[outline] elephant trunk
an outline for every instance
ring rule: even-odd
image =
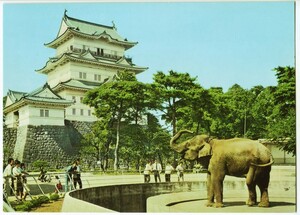
[[[171,138],[170,143],[170,147],[174,150],[180,153],[181,152],[185,150],[185,144],[183,143],[176,145],[176,141],[180,138],[183,133],[189,133],[193,134],[193,132],[188,130],[181,130]]]

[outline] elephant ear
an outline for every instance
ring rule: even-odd
[[[199,158],[212,155],[212,148],[210,144],[206,143],[204,143],[202,147],[200,149],[198,153],[198,158]]]

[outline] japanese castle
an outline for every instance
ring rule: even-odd
[[[56,125],[61,126],[65,125],[65,120],[73,121],[92,122],[98,120],[93,114],[93,109],[82,103],[82,99],[87,91],[99,86],[107,81],[111,81],[116,74],[120,71],[124,71],[138,74],[148,69],[147,67],[142,67],[134,65],[131,59],[125,57],[125,51],[135,46],[137,42],[128,41],[119,35],[115,26],[107,26],[73,18],[67,15],[65,10],[56,38],[44,46],[56,49],[56,56],[50,58],[45,64],[43,68],[36,70],[38,73],[47,75],[47,83],[30,93],[8,90],[6,103],[4,107],[5,123],[6,127],[11,128],[31,125],[35,126],[44,125]]]

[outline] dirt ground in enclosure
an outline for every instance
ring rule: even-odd
[[[52,203],[42,204],[40,207],[32,209],[30,212],[61,212],[61,210],[63,202],[63,198],[61,198],[57,201],[51,202]]]

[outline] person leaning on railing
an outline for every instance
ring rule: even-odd
[[[8,161],[8,163],[4,170],[3,174],[4,182],[4,186],[3,188],[7,195],[13,194],[12,193],[12,191],[10,187],[10,182],[11,184],[12,189],[14,185],[13,182],[13,177],[12,172],[14,163],[14,159],[13,158],[9,158]]]

